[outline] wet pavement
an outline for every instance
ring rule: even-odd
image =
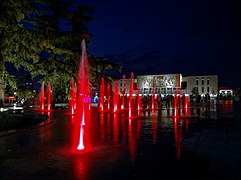
[[[91,112],[91,120],[84,127],[84,140],[85,150],[79,152],[73,151],[73,116],[66,110],[59,110],[48,112],[54,123],[47,123],[43,126],[33,127],[11,134],[0,137],[0,179],[117,179],[241,179],[241,104],[221,103],[223,104],[212,105],[209,110],[204,106],[200,106],[199,110],[195,105],[194,108],[174,110],[163,109],[148,113],[141,112],[140,117],[128,118],[128,113],[120,113],[114,114],[109,112],[99,113],[95,107]]]

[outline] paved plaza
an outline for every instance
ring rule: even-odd
[[[109,112],[99,113],[97,108],[93,108],[91,114],[91,122],[85,126],[84,134],[86,150],[78,152],[72,150],[73,138],[73,127],[72,116],[68,110],[55,110],[50,112],[51,123],[47,123],[14,132],[5,133],[1,132],[0,141],[0,179],[117,179],[241,179],[241,108],[240,104],[221,103],[213,105],[207,110],[205,106],[200,106],[198,111],[196,105],[186,111],[181,109],[178,116],[173,116],[173,111],[164,108],[153,113],[141,112],[140,117],[129,119],[122,113],[113,114]]]

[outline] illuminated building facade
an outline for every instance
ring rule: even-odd
[[[137,76],[134,80],[134,84],[133,89],[135,94],[139,93],[143,95],[153,94],[154,91],[156,95],[157,94],[166,95],[169,94],[199,94],[203,95],[208,93],[211,95],[216,95],[218,92],[218,76],[216,75],[193,76],[188,76],[184,77],[180,74],[161,74],[159,75],[145,75]],[[125,89],[125,94],[129,94],[130,83],[130,79],[120,79],[119,82],[119,93],[122,94],[124,89]]]
[[[216,95],[219,93],[218,90],[218,76],[216,75],[204,75],[202,76],[188,76],[186,77],[187,87],[187,92],[190,94],[198,94],[203,95],[208,93],[208,94],[212,96],[212,95]]]

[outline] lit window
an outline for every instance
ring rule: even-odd
[[[196,85],[198,85],[198,83],[199,79],[197,77],[196,79]]]

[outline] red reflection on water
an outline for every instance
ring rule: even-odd
[[[113,122],[114,120],[113,125],[114,139],[114,143],[117,144],[118,144],[119,133],[118,120],[118,114],[114,114],[114,117]]]
[[[176,148],[177,158],[180,159],[181,153],[181,148],[182,134],[181,129],[180,122],[177,122],[177,118],[174,118],[174,132],[175,140]],[[180,124],[177,124],[178,123]]]
[[[174,117],[177,117],[177,109],[175,105],[174,108]]]
[[[232,103],[233,105],[233,100],[222,100],[221,104],[220,108],[221,106],[221,111],[225,113],[232,112],[233,112],[233,107]]]
[[[48,124],[51,120],[51,112],[49,110],[47,113],[48,117],[47,122]]]
[[[152,116],[152,122],[153,134],[152,132],[153,138],[153,144],[156,144],[157,140],[157,125],[154,114]]]
[[[136,142],[134,129],[136,128],[132,127],[136,124],[136,121],[134,120],[130,122],[130,118],[129,120],[128,133],[129,140],[127,141],[129,141],[130,157],[131,160],[134,161],[136,154]]]
[[[188,129],[189,125],[189,121],[190,120],[186,119],[185,124],[185,128]]]
[[[128,131],[127,133],[128,125],[126,127],[126,123],[125,114],[122,114],[122,131],[123,141],[125,142],[127,138],[127,135]],[[129,122],[130,124],[130,120],[129,118]]]
[[[87,179],[86,175],[88,174],[87,172],[87,168],[86,164],[87,164],[86,160],[82,158],[81,159],[79,158],[75,158],[74,164],[73,168],[74,166],[74,171],[77,179]]]

